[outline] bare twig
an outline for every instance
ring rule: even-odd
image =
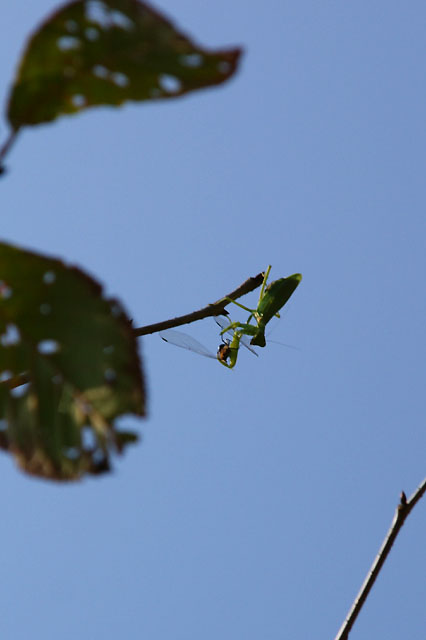
[[[157,323],[134,329],[135,336],[140,336],[150,334],[186,324],[191,323],[209,317],[220,315],[229,315],[225,308],[230,303],[229,299],[234,300],[252,291],[261,285],[264,277],[264,273],[260,273],[254,277],[249,278],[236,289],[217,301],[197,311],[175,318]]]
[[[9,151],[13,144],[18,134],[18,130],[13,129],[9,134],[4,143],[0,148],[0,172],[4,172],[3,160]]]
[[[347,640],[350,631],[386,559],[398,534],[410,512],[426,491],[426,478],[413,494],[408,501],[404,492],[401,493],[400,502],[397,508],[390,528],[364,582],[351,608],[335,639],[336,640]]]

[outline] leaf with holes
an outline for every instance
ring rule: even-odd
[[[111,451],[121,452],[127,443],[137,440],[136,434],[116,430],[115,420],[125,414],[144,415],[144,387],[136,341],[131,324],[120,304],[115,300],[104,298],[99,284],[76,267],[65,266],[63,262],[0,243],[0,447],[11,452],[21,467],[29,473],[56,480],[74,480],[87,473],[96,474],[109,470]]]
[[[49,18],[31,38],[25,52],[9,99],[8,118],[15,131],[25,125],[33,125],[54,120],[62,114],[71,114],[96,105],[119,105],[127,101],[138,101],[173,98],[198,89],[220,84],[233,75],[236,70],[241,51],[237,48],[209,51],[195,45],[189,38],[178,32],[173,24],[148,5],[137,0],[79,0],[66,4]]]

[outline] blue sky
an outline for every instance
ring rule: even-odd
[[[76,263],[103,282],[109,294],[119,296],[138,326],[186,313],[211,302],[272,263],[274,278],[301,271],[304,277],[271,337],[299,348],[294,351],[270,342],[257,359],[243,352],[234,371],[164,343],[155,335],[140,341],[149,392],[149,417],[145,422],[127,421],[140,431],[144,440],[116,462],[114,474],[64,487],[23,476],[5,454],[0,459],[3,482],[2,597],[1,636],[14,639],[135,638],[186,640],[193,638],[293,639],[332,638],[337,631],[387,531],[402,488],[410,495],[425,476],[426,435],[424,421],[425,339],[425,110],[424,53],[426,10],[424,2],[271,2],[266,6],[245,2],[166,0],[156,5],[205,47],[242,45],[245,49],[240,73],[224,87],[195,93],[181,100],[97,110],[24,131],[8,158],[9,173],[1,182],[2,238]],[[350,637],[424,640],[426,621],[425,501],[412,512]],[[8,3],[2,13],[3,34],[0,57],[2,104],[27,35],[57,5],[49,0]],[[207,320],[187,330],[214,351],[219,340],[213,322]]]

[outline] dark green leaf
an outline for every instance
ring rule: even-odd
[[[0,447],[10,451],[24,470],[33,474],[58,480],[74,480],[87,473],[99,473],[110,469],[110,450],[121,451],[126,444],[137,439],[134,434],[116,431],[114,420],[125,414],[144,415],[144,388],[136,342],[130,321],[117,301],[103,298],[101,286],[76,267],[66,267],[62,262],[0,243]]]
[[[30,39],[9,99],[8,118],[15,131],[25,125],[32,125],[53,120],[62,114],[71,114],[96,105],[119,105],[126,101],[136,101],[173,98],[195,90],[219,84],[227,80],[235,72],[240,54],[240,49],[208,51],[196,46],[185,36],[177,31],[173,24],[146,4],[137,0],[79,0],[67,4],[51,16]]]

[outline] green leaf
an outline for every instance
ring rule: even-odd
[[[13,129],[51,121],[63,114],[71,114],[96,105],[120,105],[126,101],[136,101],[166,99],[183,95],[191,91],[222,83],[235,73],[241,51],[237,48],[211,51],[198,47],[186,36],[178,32],[173,24],[148,5],[137,0],[78,0],[65,5],[51,16],[30,39],[9,99],[8,118]]]
[[[101,286],[78,268],[66,266],[60,261],[0,243],[0,447],[11,452],[21,467],[29,473],[56,480],[74,480],[87,473],[95,474],[110,470],[110,451],[121,452],[124,447],[138,437],[133,433],[117,431],[114,421],[124,414],[144,415],[144,387],[136,341],[131,323],[117,300],[103,298]]]

